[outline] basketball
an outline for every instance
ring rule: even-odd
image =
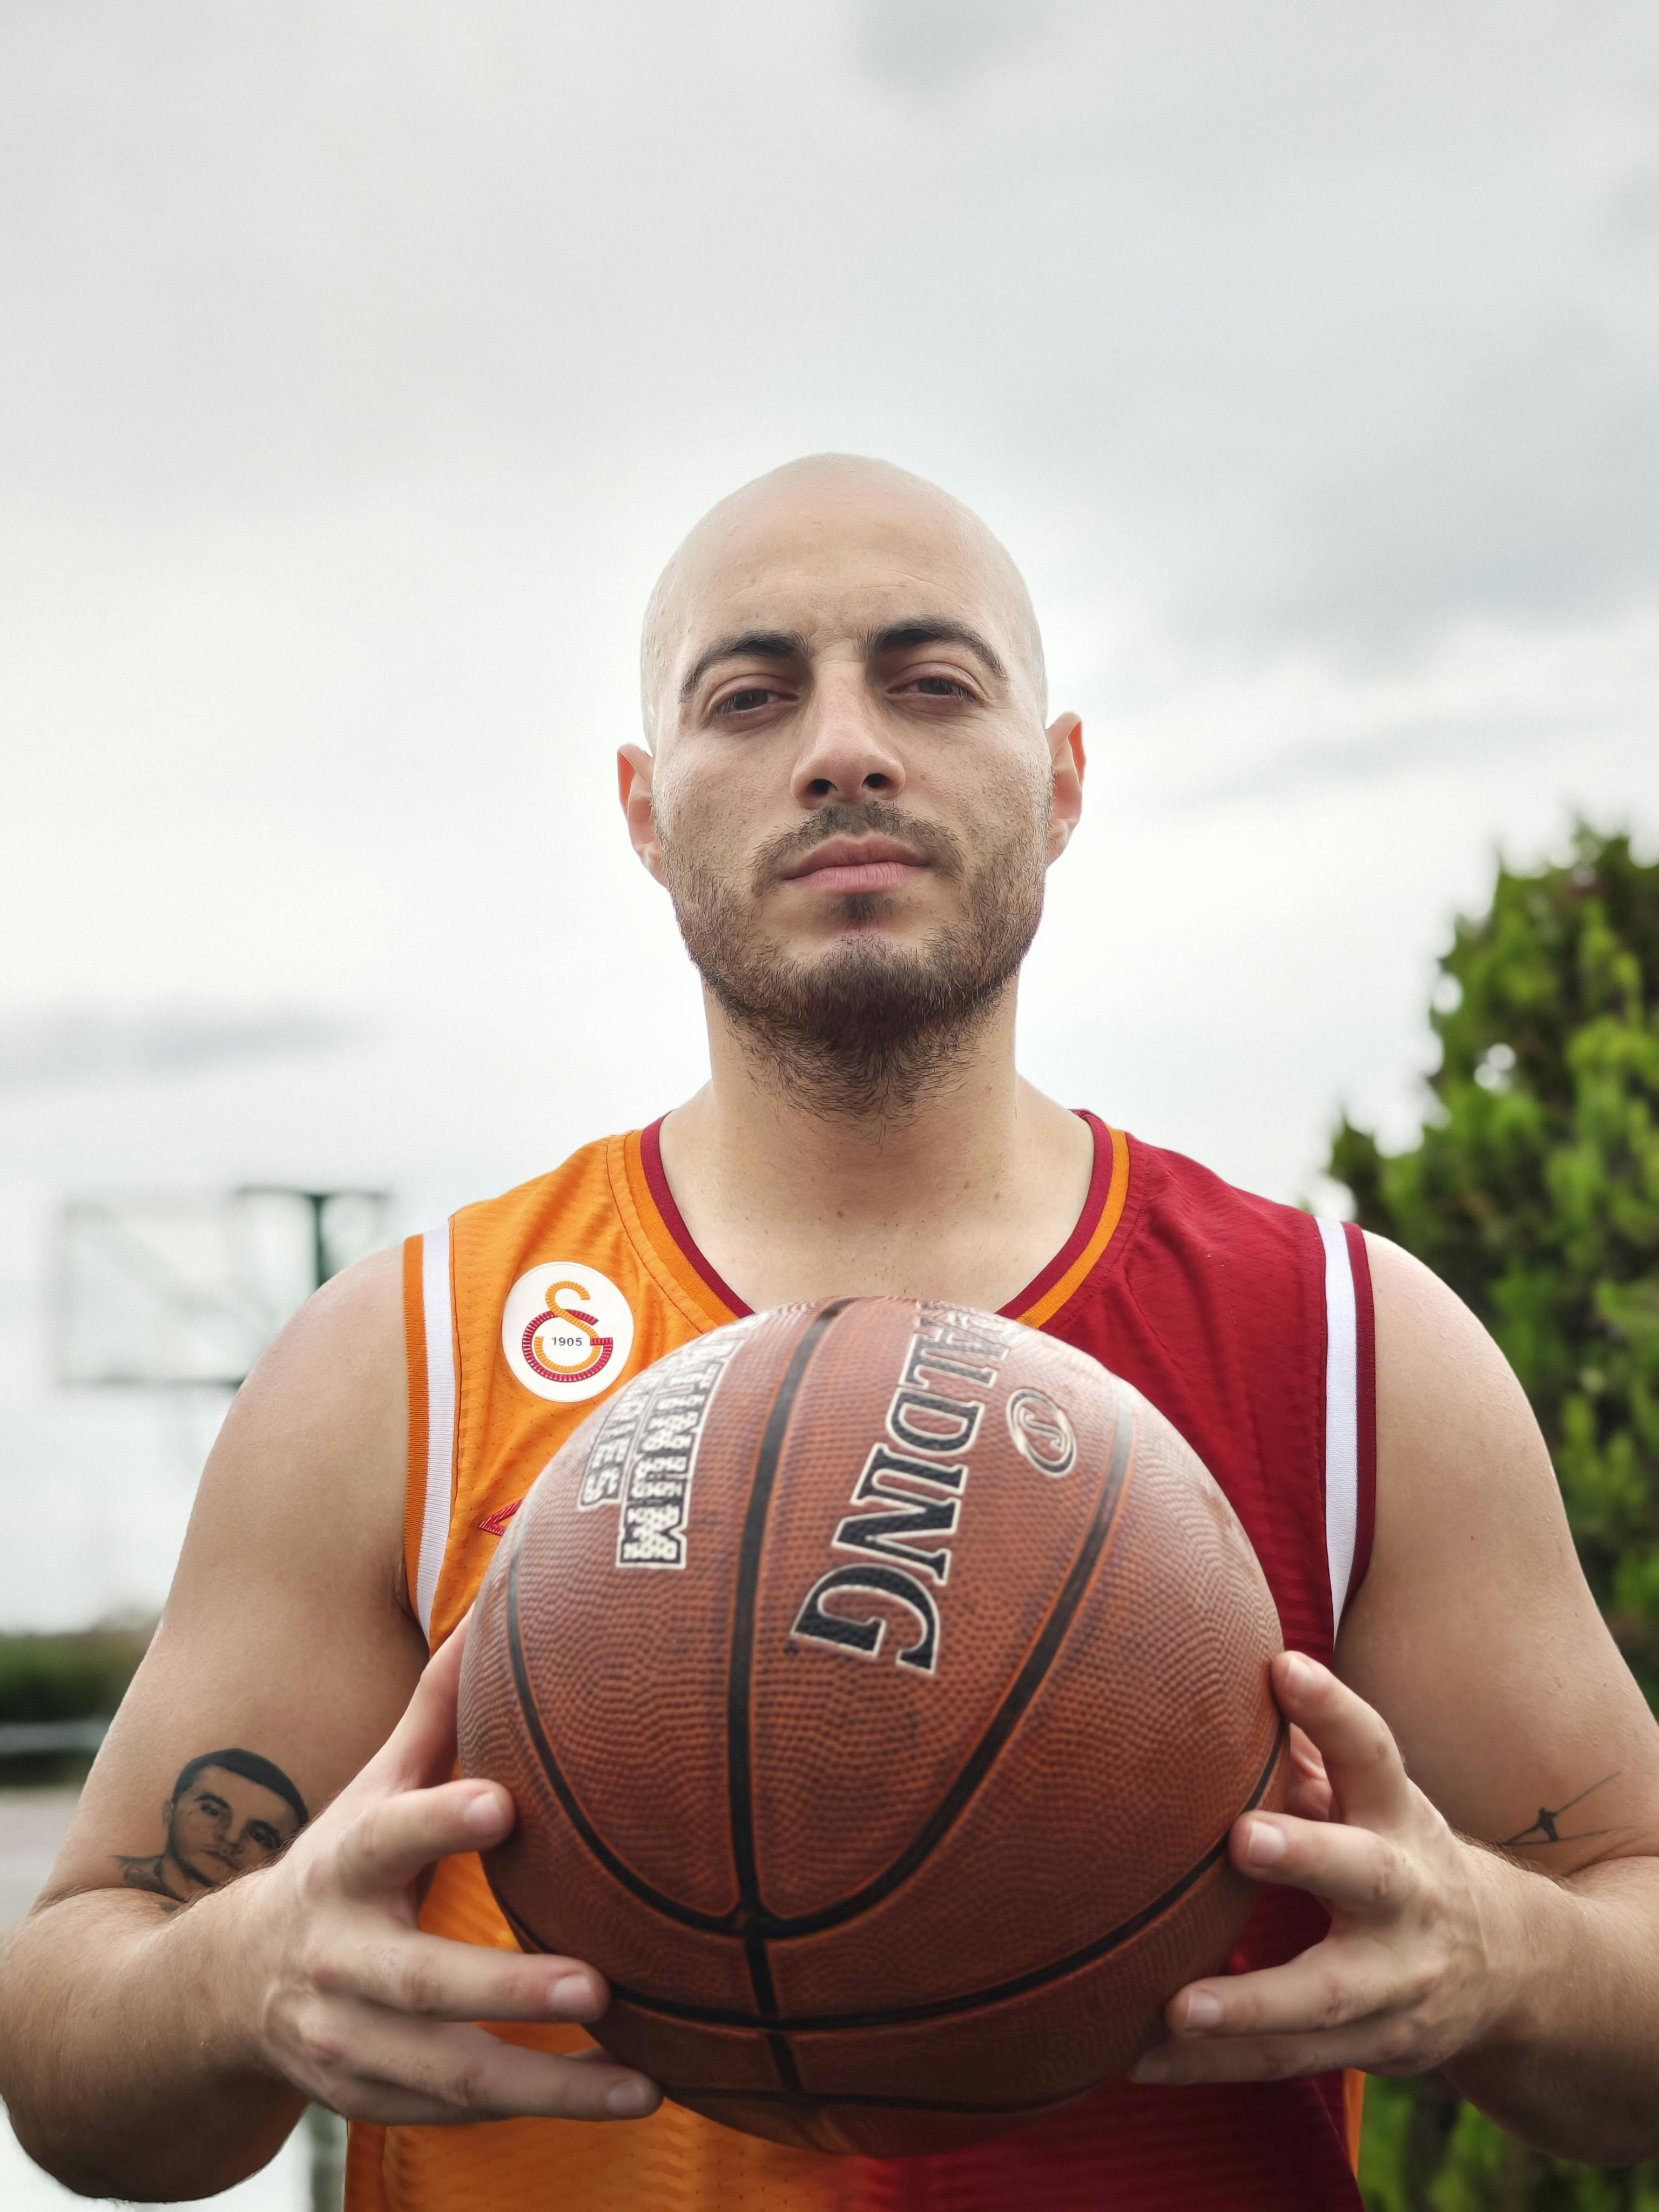
[[[1246,1808],[1281,1804],[1285,1735],[1267,1679],[1279,1623],[1254,1551],[1221,1492],[1173,1427],[1136,1390],[1071,1346],[1001,1317],[935,1303],[872,1297],[781,1308],[706,1334],[645,1370],[584,1424],[542,1473],[511,1525],[475,1605],[460,1688],[460,1766],[510,1789],[519,1820],[484,1863],[496,1899],[524,1948],[587,1960],[610,1978],[614,2002],[593,2032],[615,2057],[653,2075],[671,2098],[730,2126],[818,2149],[888,2157],[944,2149],[1015,2127],[1125,2071],[1161,2033],[1160,2009],[1185,1981],[1224,1966],[1259,1893],[1227,1860],[1228,1829]]]

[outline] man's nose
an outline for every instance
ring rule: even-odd
[[[793,788],[799,803],[810,810],[830,803],[859,804],[877,798],[891,800],[904,787],[904,765],[866,685],[862,671],[824,671],[802,721],[802,744],[795,766]]]

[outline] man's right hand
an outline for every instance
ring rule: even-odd
[[[425,1879],[436,1860],[494,1844],[510,1832],[515,1811],[500,1785],[453,1779],[460,1634],[429,1658],[403,1586],[408,1447],[402,1253],[393,1249],[337,1276],[289,1322],[232,1404],[204,1474],[166,1613],[95,1762],[46,1892],[0,1957],[0,2094],[27,2152],[79,2194],[167,2202],[209,2196],[246,2178],[276,2154],[307,2098],[371,2123],[448,2124],[513,2116],[608,2118],[649,2112],[659,2092],[598,2051],[559,2055],[507,2040],[523,2024],[596,2021],[609,2000],[603,1978],[582,1963],[440,1940],[418,1927]],[[186,1776],[235,1785],[174,1802]]]
[[[253,2018],[240,2021],[249,2063],[349,2118],[384,2124],[447,2124],[521,2115],[592,2120],[643,2117],[661,2100],[653,2083],[594,2051],[564,2057],[526,2048],[492,2035],[477,2021],[592,2022],[609,2003],[607,1984],[594,1969],[568,1958],[530,1955],[444,1940],[420,1931],[417,1917],[423,1875],[441,1856],[491,1847],[509,1832],[516,1814],[508,1791],[497,1783],[452,1779],[464,1624],[427,1665],[403,1718],[382,1748],[275,1864],[201,1900],[191,1914],[216,1951],[232,1946],[236,1969],[220,1984],[254,1993]]]

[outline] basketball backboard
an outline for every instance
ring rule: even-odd
[[[248,1188],[224,1194],[131,1194],[71,1200],[59,1216],[56,1273],[57,1365],[60,1381],[78,1385],[238,1385],[281,1326],[324,1279],[389,1241],[390,1200],[385,1193]]]

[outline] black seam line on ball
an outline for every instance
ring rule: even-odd
[[[733,2088],[720,2085],[664,2083],[665,2094],[678,2103],[700,2100],[713,2104],[726,2102],[780,2106],[814,2113],[831,2112],[842,2107],[940,2113],[1028,2114],[1033,2117],[1063,2109],[1099,2085],[1092,2082],[1060,2098],[1037,2103],[971,2102],[908,2097]]]
[[[548,1954],[550,1948],[538,1940],[514,1909],[498,1898],[496,1902],[504,1919],[521,1949]]]
[[[744,1950],[757,2005],[763,2018],[775,2015],[778,2008],[764,1938],[752,1933],[744,1938]],[[767,2040],[781,2087],[781,2094],[787,2096],[800,2093],[801,2082],[787,2034],[769,2032]]]
[[[756,1933],[780,1941],[815,1933],[856,1917],[887,1897],[915,1872],[961,1815],[1047,1674],[1115,1521],[1136,1425],[1119,1397],[1105,1481],[1089,1529],[1037,1642],[970,1757],[922,1830],[902,1854],[860,1891],[809,1915],[781,1916],[766,1913],[756,1895],[747,1711],[755,1591],[752,1577],[748,1590],[749,1639],[734,1643],[728,1691],[732,1838],[743,1901],[737,1911],[710,1914],[686,1905],[645,1881],[605,1843],[588,1819],[559,1767],[532,1697],[522,1649],[518,1600],[519,1551],[510,1563],[507,1611],[510,1656],[522,1708],[544,1771],[571,1824],[592,1856],[629,1892],[674,1923],[712,1934]],[[806,1365],[824,1329],[852,1301],[843,1299],[823,1310],[804,1334],[778,1390],[761,1446],[743,1537],[738,1612],[743,1612],[742,1578],[753,1533],[756,1573],[769,1497],[790,1411]],[[736,1799],[739,1746],[747,1820],[740,1823]],[[739,1664],[742,1676],[742,1718],[736,1713]]]
[[[781,2033],[770,2033],[767,2039],[782,2088],[777,2094],[782,2102],[803,2096],[802,2085],[788,2036]]]
[[[594,1828],[565,1778],[546,1734],[534,1699],[523,1650],[520,1630],[518,1583],[522,1548],[515,1551],[509,1567],[507,1620],[510,1659],[521,1709],[544,1772],[567,1818],[588,1851],[609,1874],[641,1900],[678,1923],[708,1933],[732,1934],[735,1915],[704,1913],[686,1906],[649,1885],[610,1848]],[[534,1938],[537,1948],[545,1951],[556,1948]]]
[[[1102,1936],[1060,1960],[990,1987],[951,1997],[879,2011],[763,2018],[738,2011],[695,2006],[649,1996],[613,1982],[614,1998],[645,2011],[701,2023],[803,2033],[880,2029],[984,2009],[1042,1988],[1095,1962],[1141,1933],[1176,1905],[1224,1857],[1232,1821],[1220,1840],[1178,1881],[1142,1910]],[[1267,1764],[1239,1815],[1255,1808],[1269,1787],[1285,1741],[1285,1725],[1281,1718]]]
[[[915,1873],[962,1816],[1052,1668],[1112,1532],[1121,1502],[1135,1425],[1119,1397],[1105,1476],[1091,1520],[1045,1623],[1019,1671],[969,1758],[922,1828],[898,1856],[860,1890],[812,1913],[786,1917],[763,1916],[760,1924],[768,1936],[777,1941],[812,1935],[857,1918],[891,1895]]]
[[[778,2010],[767,1954],[755,1839],[750,1703],[758,1583],[771,1502],[788,1430],[800,1388],[830,1328],[853,1301],[844,1297],[824,1305],[814,1316],[797,1343],[776,1391],[757,1449],[739,1542],[727,1674],[727,1765],[729,1831],[738,1891],[738,1917],[756,2006],[764,2017]],[[781,2081],[787,2091],[800,2087],[786,2037],[776,2033],[769,2038]]]
[[[729,1810],[732,1842],[740,1898],[739,1911],[745,1929],[769,1923],[760,1895],[754,1833],[752,1748],[750,1739],[750,1709],[758,1578],[770,1505],[788,1426],[802,1382],[827,1331],[852,1301],[843,1298],[823,1307],[813,1318],[797,1345],[774,1399],[757,1451],[740,1540],[735,1586],[727,1699]]]

